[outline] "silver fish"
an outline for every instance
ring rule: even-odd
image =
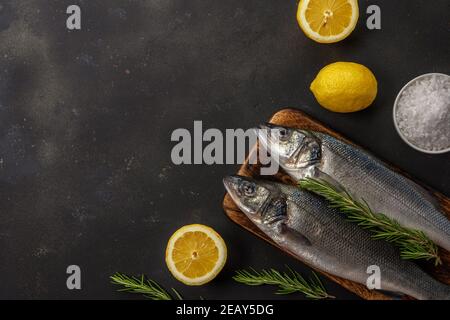
[[[374,265],[380,267],[380,290],[405,294],[420,299],[450,299],[450,287],[443,284],[433,279],[414,264],[401,259],[397,249],[385,241],[372,239],[369,232],[348,221],[335,209],[329,208],[324,200],[313,194],[296,187],[272,182],[254,180],[249,178],[238,176],[227,176],[223,181],[228,192],[236,204],[254,224],[277,244],[311,266],[334,275],[366,285],[368,277],[367,268]]]
[[[323,133],[277,126],[268,124],[262,126],[258,133],[259,141],[279,164],[293,179],[298,180],[309,177],[323,179],[333,184],[339,188],[343,188],[356,198],[367,202],[373,211],[382,213],[397,221],[403,226],[422,231],[434,242],[450,252],[450,222],[444,214],[440,211],[438,202],[424,189],[412,181],[388,168],[380,161],[361,149],[348,144],[329,135]]]

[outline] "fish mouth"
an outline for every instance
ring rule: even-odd
[[[243,203],[240,195],[238,190],[241,182],[248,179],[247,177],[238,175],[231,175],[223,178],[222,180],[226,190],[234,202],[241,211],[248,216],[250,215],[250,211]],[[264,210],[268,205],[270,201],[270,197],[266,198],[257,209],[255,214],[251,215],[253,219],[260,214],[261,210]]]
[[[235,175],[231,175],[223,178],[223,183],[226,190],[230,195],[233,193],[234,193],[235,186],[237,185],[237,176]]]
[[[280,128],[280,126],[269,123],[261,124],[260,123],[259,128],[255,129],[257,134],[258,140],[260,147],[268,153],[272,158],[275,157],[274,160],[281,165],[291,157],[286,157],[279,152],[276,147],[277,145],[277,140],[271,137],[272,133],[272,130]]]
[[[242,207],[240,205],[241,201],[239,196],[238,193],[239,183],[242,178],[238,175],[231,175],[223,178],[223,183],[225,188],[227,192],[238,207]]]
[[[295,165],[301,167],[315,165],[321,162],[320,146],[316,148],[320,152],[314,152],[311,157],[301,162],[299,161],[299,157],[304,154],[306,150],[310,148],[314,148],[315,141],[311,140],[309,135],[307,131],[299,129],[294,129],[301,132],[305,137],[305,141],[299,146],[288,156],[280,154],[276,149],[272,148],[273,141],[271,138],[270,130],[280,128],[280,126],[269,123],[259,125],[259,128],[255,129],[257,134],[258,140],[262,147],[272,156],[277,156],[279,160],[276,160],[279,164],[283,166]]]

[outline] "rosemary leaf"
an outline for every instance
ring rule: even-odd
[[[135,277],[131,277],[121,273],[116,273],[110,278],[113,284],[122,286],[123,287],[117,291],[120,291],[134,293],[143,294],[144,296],[153,300],[173,300],[173,297],[157,283],[150,279],[145,279],[144,274],[139,278]],[[173,291],[177,299],[182,300],[181,296],[176,290],[172,288],[172,292]]]
[[[367,203],[363,200],[359,201],[355,199],[346,191],[339,190],[326,181],[309,178],[305,178],[298,183],[300,187],[323,197],[329,201],[331,207],[336,208],[345,214],[350,221],[354,222],[360,226],[371,231],[374,239],[382,239],[392,243],[398,247],[402,258],[410,260],[434,260],[435,265],[443,264],[438,253],[438,247],[421,231],[407,228],[402,226],[396,221],[381,213],[376,213],[372,211]]]
[[[308,281],[297,272],[289,268],[288,267],[289,273],[281,273],[274,269],[265,270],[265,268],[259,272],[250,267],[250,270],[238,270],[233,278],[237,282],[252,286],[267,285],[275,285],[279,287],[275,294],[288,294],[296,292],[302,292],[307,298],[316,299],[335,298],[328,294],[317,275],[313,271],[313,276]]]

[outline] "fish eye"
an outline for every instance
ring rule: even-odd
[[[241,189],[242,193],[246,196],[253,196],[255,193],[256,188],[254,183],[249,183],[247,182],[243,184]]]
[[[290,130],[285,128],[282,128],[278,130],[278,136],[281,141],[285,141],[289,139],[291,134],[291,132]]]

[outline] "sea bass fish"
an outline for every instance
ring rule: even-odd
[[[366,201],[373,211],[382,213],[395,220],[405,227],[423,231],[430,239],[438,245],[450,251],[450,222],[444,214],[440,211],[438,202],[424,189],[412,181],[388,168],[379,160],[357,147],[351,145],[324,133],[283,127],[268,124],[262,126],[258,133],[259,141],[292,179],[298,180],[309,177],[326,180],[339,188],[343,188],[355,198]]]
[[[374,240],[368,231],[348,221],[335,209],[329,207],[323,199],[311,193],[296,187],[272,182],[255,180],[239,176],[227,176],[223,181],[228,192],[237,205],[256,226],[278,245],[291,253],[307,264],[325,272],[366,285],[369,275],[367,271],[368,267],[374,265],[380,267],[380,290],[388,291],[405,294],[420,299],[450,299],[450,286],[445,285],[433,279],[412,262],[401,260],[398,250],[389,243],[382,240]]]

